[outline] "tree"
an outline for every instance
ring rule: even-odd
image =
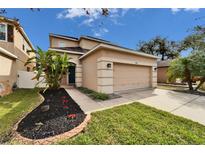
[[[199,81],[199,83],[195,89],[196,90],[202,86],[202,85],[205,81],[205,51],[199,50],[200,51],[196,51],[192,52],[192,53],[189,58],[190,60],[192,73],[194,77],[198,77],[195,80]]]
[[[194,50],[188,57],[179,58],[172,61],[169,68],[168,67],[168,72],[167,74],[170,81],[172,81],[176,79],[176,78],[180,78],[184,81],[188,83],[189,89],[190,90],[198,90],[200,87],[205,81],[205,51],[198,50]],[[199,83],[195,89],[193,87],[192,83],[196,81],[199,81]]]
[[[154,55],[162,57],[161,58],[161,60],[172,59],[173,59],[179,56],[179,51],[180,47],[178,43],[174,41],[170,41],[165,38],[163,38],[159,36],[158,36],[154,38],[146,42],[147,41],[141,41],[139,42],[137,50],[145,53]]]
[[[44,52],[39,47],[37,51],[30,51],[28,52],[33,52],[37,55],[36,56],[29,58],[25,64],[26,65],[31,64],[31,63],[35,65],[34,69],[37,73],[35,77],[32,79],[36,79],[40,82],[44,82],[39,78],[43,77],[44,80],[45,78],[46,85],[51,89],[56,89],[60,87],[60,83],[64,73],[66,73],[68,69],[69,65],[69,57],[64,52],[64,55],[57,54],[57,53],[53,51],[50,51]]]
[[[188,83],[189,89],[189,90],[193,90],[193,86],[192,83],[193,83],[191,71],[190,66],[190,60],[187,58],[180,58],[176,59],[171,62],[167,73],[169,81],[174,81],[178,78],[180,78],[184,81]]]

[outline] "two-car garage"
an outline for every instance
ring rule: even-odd
[[[156,87],[157,81],[157,74],[156,70],[157,62],[157,57],[155,56],[146,54],[115,46],[101,44],[94,49],[84,55],[80,59],[82,63],[83,77],[82,87],[83,86],[96,91],[110,94],[121,91],[133,89],[140,89],[145,88]]]
[[[146,88],[152,87],[151,86],[151,67],[149,66],[143,66],[133,65],[118,63],[113,63],[113,91],[119,91],[131,89]]]

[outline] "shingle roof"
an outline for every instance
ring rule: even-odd
[[[78,38],[65,35],[57,34],[51,33],[48,35],[52,36],[56,37],[54,36],[58,37],[62,37],[75,40],[76,40],[77,42]]]
[[[80,36],[83,38],[93,39],[97,41],[110,43],[112,42],[102,39],[91,36],[85,35],[87,36]]]

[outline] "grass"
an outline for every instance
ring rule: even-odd
[[[4,97],[0,98],[0,143],[2,143],[10,139],[10,135],[12,130],[15,123],[27,113],[31,111],[39,104],[40,104],[40,97],[38,94],[38,89],[29,90],[27,89],[17,89],[16,91],[11,94]]]
[[[96,100],[108,100],[109,99],[109,95],[108,94],[96,92],[87,88],[83,87],[79,87],[78,89],[83,93],[87,95],[93,99]]]
[[[65,139],[58,142],[55,144],[205,144],[205,126],[184,118],[173,115],[169,113],[152,108],[139,103],[133,103],[133,104],[121,106],[110,109],[94,113],[93,112],[91,121],[84,132],[71,139]]]

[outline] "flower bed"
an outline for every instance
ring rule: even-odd
[[[66,89],[60,88],[62,89],[54,90],[48,90],[43,93],[41,92],[45,99],[43,103],[30,113],[23,119],[22,119],[18,125],[17,132],[23,137],[30,139],[42,139],[61,134],[69,131],[80,125],[84,120],[86,116],[79,106],[78,105],[68,94],[65,90]],[[49,110],[47,111],[43,111],[42,108],[46,106],[44,105],[49,105]]]

